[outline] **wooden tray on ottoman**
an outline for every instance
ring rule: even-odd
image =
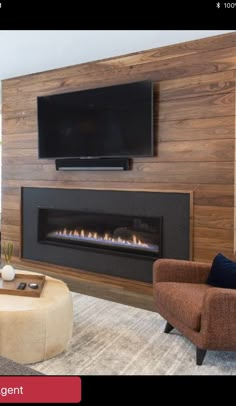
[[[40,297],[45,281],[45,276],[43,275],[25,274],[16,274],[14,280],[12,281],[3,281],[1,277],[1,272],[0,274],[0,294],[16,295],[21,296],[36,297]],[[26,282],[26,286],[24,290],[21,290],[17,289],[18,285],[22,282]],[[31,288],[27,285],[30,283],[34,283],[38,284],[38,288],[36,289]]]

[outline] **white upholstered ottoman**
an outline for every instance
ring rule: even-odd
[[[40,297],[38,298],[0,294],[0,355],[7,357],[17,362],[25,364],[46,360],[64,351],[69,343],[72,333],[73,316],[72,299],[71,294],[65,283],[54,278],[46,277],[45,284]],[[16,273],[31,273],[33,272],[19,271],[17,269]]]

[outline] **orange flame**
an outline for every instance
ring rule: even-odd
[[[148,244],[147,244],[142,241],[134,234],[133,233],[132,238],[131,240],[127,240],[120,237],[121,236],[115,237],[108,234],[110,233],[105,233],[104,235],[100,235],[96,232],[87,231],[83,229],[79,230],[76,229],[72,230],[65,228],[63,229],[52,232],[51,232],[47,235],[50,237],[69,237],[67,238],[74,237],[82,240],[84,239],[88,240],[88,239],[101,241],[116,242],[120,244],[123,244],[144,247],[148,248]]]

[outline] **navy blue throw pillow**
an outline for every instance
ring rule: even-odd
[[[236,262],[233,261],[227,258],[223,255],[220,252],[214,259],[212,265],[207,281],[207,284],[217,287],[233,289],[236,289]]]

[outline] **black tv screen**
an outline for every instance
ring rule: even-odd
[[[38,97],[38,124],[39,158],[62,158],[79,157],[83,158],[94,157],[122,157],[149,156],[153,155],[153,89],[152,82],[147,81],[107,87],[68,93]]]

